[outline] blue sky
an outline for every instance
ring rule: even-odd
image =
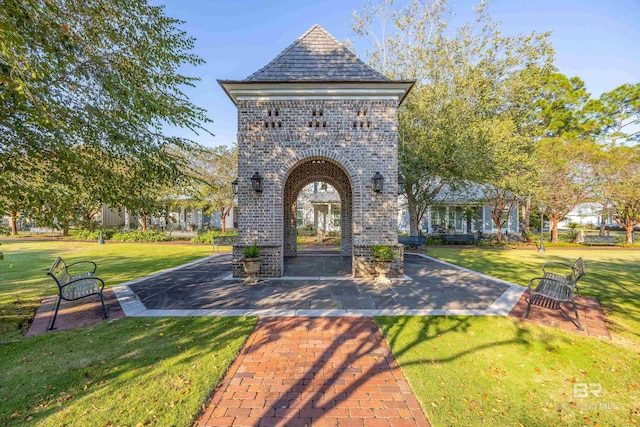
[[[340,41],[355,38],[351,29],[352,12],[363,8],[366,0],[270,0],[155,0],[153,4],[165,4],[167,15],[186,21],[183,28],[196,39],[196,52],[207,64],[184,70],[187,74],[202,78],[196,88],[187,90],[188,95],[196,105],[203,107],[215,122],[208,127],[215,135],[188,136],[205,146],[226,145],[236,142],[236,109],[217,83],[216,79],[243,79],[266,64],[314,24],[319,24]],[[640,0],[492,0],[489,11],[494,19],[501,22],[503,31],[508,34],[552,31],[551,39],[556,53],[556,65],[563,74],[583,78],[589,92],[595,97],[622,84],[640,82]],[[460,0],[451,3],[459,17],[469,16],[476,1]]]

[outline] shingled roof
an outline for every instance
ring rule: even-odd
[[[283,51],[267,65],[246,78],[243,82],[334,82],[338,81],[351,82],[389,82],[390,80],[367,65],[345,47],[319,25],[315,25]]]

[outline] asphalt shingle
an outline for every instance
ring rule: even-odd
[[[319,25],[315,25],[283,51],[268,64],[248,77],[243,81],[260,82],[292,81],[309,82],[336,81],[365,81],[370,82],[375,81],[386,82],[390,80],[367,65],[338,41]]]

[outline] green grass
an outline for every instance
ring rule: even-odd
[[[102,246],[94,242],[32,241],[6,239],[2,241],[2,249],[5,259],[0,264],[0,340],[20,338],[25,334],[43,296],[57,294],[57,288],[54,281],[45,274],[57,256],[61,256],[67,263],[82,260],[92,260],[98,264],[97,275],[103,279],[108,287],[191,261],[211,254],[211,247],[185,244],[128,244],[108,243]]]
[[[558,330],[518,322],[508,318],[480,317],[381,317],[376,320],[409,382],[434,426],[460,425],[465,426],[540,426],[563,425],[573,426],[594,425],[609,426],[635,425],[640,419],[640,358],[637,353],[600,340]],[[574,397],[575,383],[595,383],[603,387],[599,398],[591,394],[587,398]]]
[[[579,283],[581,294],[594,297],[600,301],[606,316],[607,324],[615,341],[640,351],[640,250],[603,249],[549,250],[543,255],[534,250],[493,250],[472,248],[452,249],[428,248],[428,255],[518,284],[526,285],[529,279],[542,275],[541,263],[552,261],[572,264],[579,257],[584,257],[587,274]]]
[[[534,250],[459,248],[427,248],[428,255],[525,286],[529,279],[541,275],[540,264],[549,261],[572,263],[580,256],[585,259],[587,274],[580,283],[581,294],[598,298],[603,306],[613,340],[602,340],[505,318],[483,317],[383,317],[376,320],[418,398],[434,426],[454,425],[473,426],[634,425],[640,422],[640,286],[640,250],[549,250],[543,255]],[[599,384],[603,387],[601,396],[574,397],[574,383]]]
[[[256,318],[220,318],[126,318],[93,326],[0,344],[0,425],[77,426],[153,425],[170,426],[191,426],[256,323]]]

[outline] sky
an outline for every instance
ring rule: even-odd
[[[185,91],[194,104],[206,109],[213,122],[206,127],[215,135],[193,135],[174,130],[170,133],[188,137],[205,146],[229,145],[236,142],[237,124],[236,108],[218,84],[217,79],[241,80],[263,67],[313,25],[319,24],[340,41],[356,39],[351,27],[353,11],[362,10],[368,0],[156,0],[151,3],[166,5],[166,15],[186,21],[181,28],[196,39],[195,53],[207,62],[203,65],[183,69],[184,73],[201,79],[196,86]],[[556,66],[562,74],[580,77],[594,98],[625,83],[640,82],[640,0],[489,0],[489,11],[494,20],[500,22],[503,33],[510,34],[551,31],[551,41],[555,50]],[[477,0],[457,0],[450,3],[460,20],[470,16]],[[357,52],[362,58],[364,45],[356,44]]]

